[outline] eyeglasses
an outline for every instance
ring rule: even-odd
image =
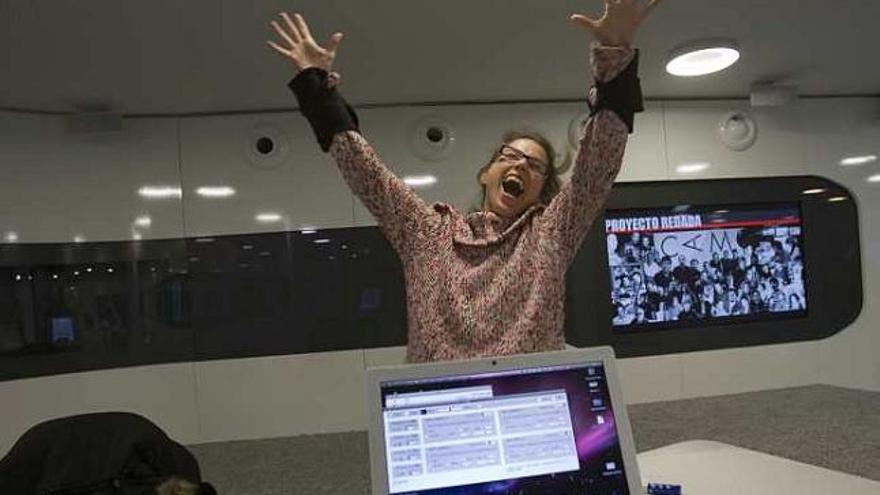
[[[498,151],[500,161],[511,162],[516,162],[521,160],[525,160],[531,172],[541,176],[546,176],[548,173],[549,166],[541,160],[535,157],[530,156],[517,149],[505,144],[503,144]]]

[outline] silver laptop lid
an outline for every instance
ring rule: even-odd
[[[641,489],[632,435],[614,364],[613,351],[608,347],[475,360],[368,369],[369,431],[373,494],[554,494],[636,495]]]

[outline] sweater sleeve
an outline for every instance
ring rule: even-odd
[[[404,260],[417,256],[435,234],[441,220],[439,213],[419,197],[383,163],[374,149],[358,131],[346,131],[334,134],[329,151],[335,160],[347,184],[377,220],[385,236]]]
[[[571,263],[588,229],[605,202],[621,166],[628,134],[628,126],[618,115],[609,109],[601,109],[587,121],[574,164],[571,180],[564,185],[541,215],[539,230],[552,254],[565,266]],[[593,45],[591,63],[597,82],[607,82],[613,79],[625,69],[635,57],[634,49],[619,47],[605,47]]]

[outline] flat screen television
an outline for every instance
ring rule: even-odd
[[[608,210],[604,216],[610,281],[611,325],[615,332],[742,322],[749,320],[798,317],[806,316],[807,300],[804,279],[802,217],[799,203],[770,203],[708,206],[684,205],[664,208]]]

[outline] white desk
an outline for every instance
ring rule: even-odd
[[[713,441],[688,441],[645,452],[637,456],[643,482],[682,484],[682,495],[880,495],[880,482],[802,463]]]

